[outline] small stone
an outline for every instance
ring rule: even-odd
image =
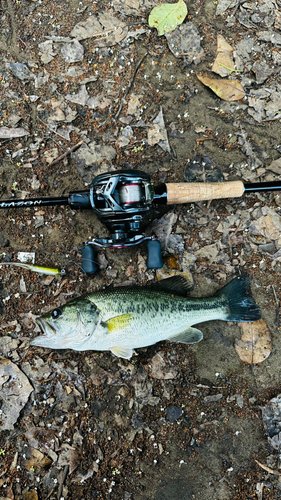
[[[236,395],[236,399],[237,405],[241,408],[243,408],[244,404],[244,400],[243,395],[239,394]]]
[[[265,63],[264,62],[260,63],[256,61],[253,65],[252,67],[252,71],[255,73],[256,77],[256,83],[259,84],[263,83],[272,73],[274,71]]]
[[[224,396],[221,394],[215,394],[217,395],[213,395],[204,397],[204,402],[207,403],[213,402],[217,402]]]
[[[181,417],[183,412],[182,409],[182,408],[172,405],[170,405],[166,410],[166,416],[169,421],[173,423]]]

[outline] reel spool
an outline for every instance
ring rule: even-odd
[[[125,208],[129,205],[132,206],[133,204],[135,205],[141,202],[143,197],[142,183],[132,183],[130,184],[123,184],[119,189],[120,204]]]

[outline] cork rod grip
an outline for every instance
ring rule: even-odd
[[[233,198],[242,196],[244,192],[244,185],[242,181],[228,181],[230,182],[196,183],[180,183],[166,184],[167,194],[167,204],[180,204],[201,201],[205,201],[214,199]]]

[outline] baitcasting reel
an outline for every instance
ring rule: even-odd
[[[71,192],[68,196],[41,198],[0,200],[0,209],[39,206],[69,205],[74,209],[93,209],[100,221],[105,224],[109,231],[111,236],[107,238],[97,238],[85,243],[82,248],[82,266],[85,273],[90,274],[95,273],[98,267],[95,261],[95,249],[100,248],[122,248],[132,246],[147,241],[148,254],[147,267],[151,269],[161,268],[163,264],[161,255],[160,242],[153,237],[143,235],[142,231],[152,221],[154,213],[153,204],[162,204],[166,205],[187,203],[217,199],[240,197],[245,192],[256,192],[281,190],[281,182],[270,182],[245,184],[241,181],[219,182],[206,183],[202,182],[163,184],[156,187],[152,186],[149,175],[141,171],[135,170],[121,170],[99,175],[93,180],[89,191],[83,191]]]
[[[155,192],[148,175],[141,171],[122,170],[115,173],[108,173],[97,176],[92,182],[90,190],[90,204],[100,221],[105,224],[111,234],[111,238],[97,238],[84,244],[82,251],[83,268],[86,273],[92,273],[96,271],[97,267],[94,256],[94,246],[102,248],[122,248],[132,246],[147,241],[148,257],[146,266],[150,269],[162,268],[163,264],[161,254],[160,242],[151,236],[144,236],[142,233],[143,229],[152,221],[154,212],[152,203],[155,198]]]

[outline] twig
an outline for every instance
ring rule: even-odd
[[[255,461],[260,467],[266,471],[271,474],[278,475],[280,476],[281,475],[279,471],[274,470],[265,465],[261,463],[257,460],[255,460]]]
[[[61,482],[59,486],[57,495],[57,499],[60,500],[62,496],[63,486],[64,483],[69,471],[69,465],[67,465],[64,467],[63,476]]]
[[[115,118],[116,120],[119,116],[121,112],[123,106],[124,100],[127,96],[130,91],[133,84],[138,70],[140,66],[144,60],[148,53],[148,50],[142,57],[137,64],[133,74],[126,91],[122,99],[121,100],[118,110],[115,116]]]
[[[48,495],[47,497],[46,495],[46,500],[48,500],[51,496],[55,490],[55,488],[53,488]]]
[[[61,138],[65,140],[65,137],[59,133],[48,126],[48,124],[47,124],[42,120],[40,119],[42,118],[37,117],[38,120],[44,125],[45,125],[48,130],[48,131],[52,132],[57,135],[61,137]]]
[[[68,155],[70,154],[83,144],[83,140],[82,140],[75,145],[69,149],[64,153],[54,160],[53,161],[49,166],[50,167],[51,167],[58,163]]]
[[[232,18],[233,17],[237,14],[236,13],[239,8],[239,7],[245,3],[246,3],[246,0],[240,0],[242,1],[238,1],[238,3],[236,5],[232,14]]]
[[[279,315],[280,309],[280,303],[276,293],[274,285],[272,285],[272,287],[276,304],[276,326],[279,327],[280,325],[280,313]]]

